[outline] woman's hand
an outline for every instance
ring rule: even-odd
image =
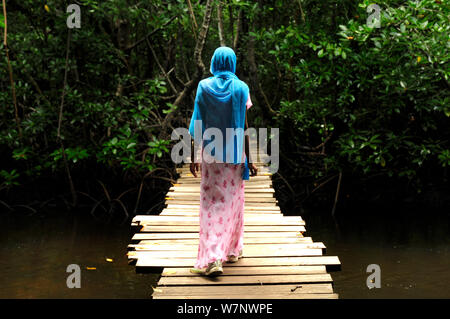
[[[190,172],[195,176],[193,177],[197,177],[197,173],[200,169],[200,165],[199,163],[195,163],[191,162],[190,165]]]
[[[257,168],[253,163],[249,163],[249,169],[251,174],[249,175],[252,176],[256,176],[257,174],[258,169]]]

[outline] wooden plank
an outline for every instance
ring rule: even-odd
[[[200,192],[200,187],[199,185],[197,186],[172,186],[169,190],[169,192],[174,193],[178,193],[178,192],[190,194],[190,193],[194,193],[199,194]],[[275,192],[273,188],[250,188],[249,185],[245,185],[244,192],[246,195],[249,194],[272,194],[272,196]]]
[[[135,224],[138,225],[151,227],[154,226],[199,226],[199,217],[192,217],[196,220],[168,220],[158,219],[140,222]],[[295,222],[297,221],[275,220],[277,219],[271,220],[266,220],[248,219],[244,218],[244,225],[247,226],[302,226],[306,223],[303,221]],[[178,216],[180,217],[191,218],[191,216]],[[179,217],[177,216],[160,216],[163,217]],[[226,221],[222,222],[226,224]]]
[[[198,217],[199,215],[199,211],[197,210],[193,211],[193,210],[188,211],[172,210],[167,210],[165,209],[158,215],[163,216],[189,216]],[[283,216],[280,212],[274,211],[244,211],[244,218],[246,218],[246,216],[264,216],[262,215],[271,216]]]
[[[146,239],[198,239],[199,237],[198,233],[174,233],[168,232],[166,233],[138,233],[133,236],[133,240]],[[283,236],[285,238],[300,238],[304,236],[299,232],[263,232],[265,231],[259,232],[244,232],[244,242],[248,238],[258,238],[275,237],[279,237]]]
[[[275,251],[294,251],[304,249],[326,249],[325,245],[321,242],[305,242],[301,243],[275,243],[270,245],[262,244],[254,244],[244,243],[244,253],[261,249]],[[129,246],[138,250],[160,250],[169,251],[171,250],[176,251],[180,250],[187,251],[185,250],[193,251],[197,252],[198,245],[195,243],[192,244],[188,243],[161,243],[161,241],[155,243],[154,241],[142,241],[137,244],[130,244]]]
[[[276,206],[276,202],[272,202],[260,200],[259,201],[254,199],[248,199],[250,200],[245,200],[245,204],[246,208],[253,207],[262,208],[266,209],[266,207],[272,207],[277,208],[278,211],[280,207]],[[187,205],[195,206],[199,207],[200,200],[184,200],[166,199],[165,202],[166,205],[184,205],[189,206]]]
[[[276,213],[281,214],[281,212],[278,206],[272,206],[268,208],[266,207],[259,208],[252,206],[244,206],[244,213],[269,213],[273,214]],[[163,209],[162,212],[168,211],[189,212],[196,212],[198,213],[200,208],[199,204],[195,205],[182,205],[183,207],[171,207],[176,205],[171,204],[169,204],[169,206]]]
[[[271,182],[271,178],[272,174],[268,171],[264,172],[258,172],[258,175],[253,177],[252,178],[258,177],[259,178],[252,181],[243,181],[248,183],[253,182],[260,182],[262,181],[267,182]],[[200,179],[200,181],[202,176],[201,172],[197,173],[197,177],[195,177],[190,173],[184,173],[180,174],[180,178],[177,181],[177,183],[184,180],[195,181],[196,179]]]
[[[186,192],[182,191],[168,192],[165,197],[176,198],[196,198],[200,196],[200,190],[198,190],[194,192]],[[245,192],[245,198],[269,198],[274,199],[274,193],[264,192],[255,193],[251,193]]]
[[[249,225],[244,227],[245,232],[306,232],[305,228],[302,226],[278,226],[264,225],[260,226],[256,225]],[[199,226],[195,225],[189,225],[185,226],[173,225],[168,226],[158,225],[147,226],[143,225],[141,231],[142,232],[199,232]]]
[[[314,266],[273,266],[251,267],[225,267],[224,276],[237,275],[253,276],[254,275],[280,275],[287,274],[285,275],[300,274],[317,274],[326,273],[326,267],[322,265],[318,265]],[[182,276],[198,276],[197,274],[193,274],[190,272],[190,268],[164,268],[161,276],[175,277]]]
[[[246,188],[247,186],[257,188],[257,186],[263,188],[268,187],[272,187],[272,180],[268,177],[262,180],[253,180],[253,176],[251,181],[244,181],[244,184]],[[196,178],[181,178],[177,180],[177,185],[187,186],[188,185],[192,186],[196,186],[200,184],[200,178],[198,177]]]
[[[245,238],[245,245],[250,244],[255,244],[259,245],[268,244],[284,244],[307,243],[311,243],[313,242],[311,237],[259,237],[255,238]],[[145,235],[145,233],[141,234],[137,234],[133,237],[135,241],[139,240],[138,244],[139,243],[159,245],[178,244],[194,245],[198,245],[198,239],[174,239],[170,238],[162,239],[148,239],[143,236],[137,236],[140,235]]]
[[[341,264],[337,256],[313,256],[311,257],[278,257],[256,258],[242,258],[236,263],[225,264],[229,267],[245,266],[273,266],[314,265],[337,266]],[[192,267],[196,263],[196,258],[156,258],[149,256],[142,256],[137,259],[136,267]]]
[[[282,237],[262,237],[260,238],[246,238],[244,245],[248,245],[250,244],[254,245],[275,244],[285,244],[308,243],[313,243],[312,238],[310,237],[297,237],[299,238],[291,237],[286,238]],[[179,244],[190,245],[198,245],[198,239],[173,239],[144,239],[139,241],[138,244],[168,245],[171,244],[175,245]]]
[[[245,257],[244,259],[254,257],[278,257],[311,256],[321,256],[323,252],[322,249],[311,249],[307,248],[303,249],[288,250],[278,249],[271,249],[268,247],[257,247],[253,248],[250,246],[245,249]],[[139,247],[136,247],[136,250],[128,253],[130,259],[143,258],[141,257],[152,258],[170,258],[174,259],[189,258],[197,258],[197,250],[168,250],[164,251],[158,250],[148,250],[144,247],[143,249],[139,249]]]
[[[199,219],[196,217],[175,217],[156,215],[136,215],[132,221],[135,222],[163,221],[167,221],[171,222],[178,221],[195,221]],[[272,221],[277,222],[281,221],[288,222],[304,222],[300,216],[285,216],[281,214],[274,216],[256,215],[246,217],[248,221]]]
[[[190,172],[190,168],[191,167],[188,166],[184,167],[176,168],[177,175],[178,174],[188,174],[192,172]],[[263,172],[269,172],[270,170],[271,169],[267,166],[259,164],[255,164],[255,165],[258,169],[258,171],[263,170]],[[202,171],[201,167],[199,172],[203,172]]]
[[[185,215],[199,214],[199,207],[194,207],[187,209],[188,208],[183,209],[173,208],[166,208],[159,214],[162,215],[172,215],[179,214],[177,215],[187,214]],[[249,210],[244,208],[244,216],[252,214],[271,214],[282,215],[280,211],[274,210]]]
[[[247,204],[249,205],[245,205],[244,210],[253,210],[276,211],[280,211],[280,209],[278,206],[270,205],[257,205]],[[199,209],[199,205],[197,204],[187,205],[189,204],[172,204],[168,203],[167,208],[187,209]]]
[[[178,198],[166,197],[165,199],[165,203],[167,204],[171,204],[192,205],[198,205],[200,202],[200,196],[195,196],[197,197],[187,198]],[[256,203],[263,206],[272,206],[276,204],[277,200],[274,198],[247,198],[246,196],[245,201],[246,204],[251,204],[255,205],[255,203]]]
[[[194,176],[190,173],[185,173],[187,174],[182,174],[180,179],[179,177],[178,181],[177,179],[177,183],[184,182],[188,181],[195,182],[199,183],[201,179],[200,180],[201,173],[199,177],[192,177]],[[245,181],[243,182],[246,183],[263,182],[267,182],[267,183],[271,182],[271,176],[269,175],[256,175],[258,176],[253,176],[249,182]]]
[[[267,172],[271,169],[268,166],[264,165],[265,164],[261,162],[254,165],[258,168],[258,171],[262,170],[262,172]],[[180,167],[176,168],[176,172],[179,173],[190,173],[190,166],[183,166],[185,167]],[[201,173],[201,168],[200,171]]]
[[[249,191],[254,190],[258,191],[261,190],[273,190],[272,184],[268,183],[254,182],[256,183],[249,184],[245,184],[244,193],[246,189],[247,190]],[[199,191],[199,183],[191,182],[183,182],[185,183],[177,184],[173,184],[176,185],[181,185],[178,187],[197,187]]]
[[[324,274],[291,275],[265,275],[243,276],[220,276],[212,278],[205,276],[199,276],[191,277],[193,276],[179,277],[161,277],[158,283],[159,286],[188,285],[231,285],[254,284],[262,285],[286,283],[293,283],[297,284],[306,283],[317,283],[321,282],[323,283],[332,282],[332,277],[326,273]]]
[[[280,256],[274,253],[282,253],[286,256],[296,256],[295,252],[299,250],[308,249],[326,249],[325,245],[321,242],[317,242],[315,243],[306,243],[284,244],[273,244],[269,245],[253,244],[245,244],[243,249],[244,251],[244,255],[250,257],[255,256],[259,251],[263,250],[267,253],[271,252],[276,256]],[[179,244],[181,243],[173,244],[175,243],[164,244],[149,242],[141,242],[137,244],[131,244],[127,246],[137,251],[185,251],[195,252],[195,257],[198,249],[198,244]]]
[[[186,168],[178,169],[177,170],[177,174],[180,174],[181,176],[180,178],[188,177],[192,177],[193,176],[191,172],[189,167]],[[256,165],[256,166],[258,169],[258,175],[266,176],[264,175],[266,174],[271,174],[270,172],[270,168],[266,166]],[[202,172],[201,168],[198,173],[197,171],[197,175],[201,174]]]
[[[246,206],[255,207],[278,207],[278,201],[275,199],[265,198],[267,199],[248,198],[250,199],[245,199],[245,204]],[[165,198],[164,203],[166,205],[191,205],[196,206],[198,207],[200,203],[200,199],[199,197],[195,199],[183,199]]]
[[[258,208],[254,206],[250,206],[249,202],[248,205],[244,205],[244,213],[276,213],[281,214],[281,212],[278,206],[274,205],[270,206],[270,208],[264,207],[258,209]],[[164,208],[161,212],[168,211],[176,211],[195,212],[199,212],[200,206],[199,204],[195,205],[176,205],[168,203],[169,206]],[[175,207],[177,206],[183,206],[181,207]]]
[[[199,217],[195,216],[175,216],[153,215],[140,215],[133,218],[133,222],[148,226],[153,225],[199,225]],[[244,225],[262,225],[283,226],[281,225],[290,226],[304,226],[305,222],[299,217],[285,217],[282,215],[276,215],[274,216],[246,216],[244,219]]]
[[[297,285],[287,284],[263,286],[265,285],[253,285],[213,286],[175,286],[159,287],[153,292],[153,296],[189,295],[204,296],[220,296],[220,297],[228,295],[251,295],[256,294],[260,295],[273,294],[277,295],[286,294],[292,295],[311,294],[328,294],[333,293],[332,284],[330,283],[318,283],[316,284],[307,284]]]

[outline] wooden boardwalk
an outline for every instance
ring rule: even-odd
[[[261,299],[334,298],[339,296],[333,292],[332,277],[327,271],[340,269],[340,262],[337,256],[324,256],[325,246],[322,242],[313,242],[312,237],[304,237],[305,223],[300,216],[283,216],[277,203],[272,186],[271,176],[263,165],[258,165],[258,175],[245,182],[244,241],[244,257],[236,263],[225,263],[223,275],[213,278],[192,274],[188,271],[195,263],[198,247],[200,178],[194,178],[189,171],[189,165],[178,169],[180,177],[167,193],[166,202],[167,207],[158,215],[136,215],[131,224],[140,227],[140,231],[133,236],[133,243],[129,245],[128,259],[139,269],[151,267],[163,268],[157,287],[153,291],[152,297],[160,299],[204,299],[208,298]]]

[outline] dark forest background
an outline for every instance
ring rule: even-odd
[[[187,126],[192,111],[197,83],[209,75],[209,61],[215,48],[223,44],[235,49],[238,59],[237,75],[249,85],[254,106],[249,113],[250,127],[280,127],[280,171],[274,175],[278,198],[282,205],[295,209],[322,204],[331,209],[339,186],[338,202],[342,205],[353,200],[371,203],[424,203],[432,208],[450,205],[449,174],[450,154],[449,33],[450,4],[446,1],[376,1],[381,9],[380,28],[367,26],[369,1],[303,0],[282,1],[206,0],[139,1],[123,0],[99,1],[90,0],[66,1],[4,0],[7,17],[0,13],[0,29],[2,36],[0,66],[0,210],[36,212],[46,207],[88,208],[92,213],[129,214],[160,211],[164,202],[164,195],[177,176],[170,157],[172,128]],[[66,8],[71,2],[81,6],[81,29],[68,29]],[[2,40],[7,26],[7,46]]]

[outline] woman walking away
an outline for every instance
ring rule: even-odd
[[[244,227],[244,180],[249,180],[249,170],[252,176],[257,175],[257,169],[252,163],[248,163],[247,159],[249,152],[249,139],[246,135],[244,143],[244,130],[248,128],[247,119],[247,109],[252,106],[248,86],[235,75],[236,67],[236,56],[233,50],[227,47],[219,47],[215,51],[211,60],[210,72],[214,75],[203,80],[198,85],[194,109],[189,128],[190,134],[195,137],[195,129],[202,132],[196,134],[203,137],[201,167],[199,163],[194,163],[194,150],[192,154],[192,161],[190,165],[190,171],[196,177],[200,167],[202,172],[201,180],[199,220],[200,224],[198,253],[195,267],[190,270],[195,273],[216,276],[223,273],[222,262],[236,262],[242,256]],[[209,128],[217,128],[222,133],[221,137],[215,136],[210,138],[202,134]],[[234,134],[227,134],[227,128],[234,129]]]

